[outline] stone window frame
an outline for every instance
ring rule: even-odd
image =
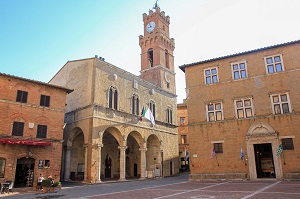
[[[277,55],[268,56],[264,57],[265,68],[266,70],[266,74],[272,74],[280,72],[283,72],[285,70],[283,62],[282,54],[275,54]],[[279,63],[281,67],[281,70],[279,70],[278,71],[277,66]],[[273,68],[273,72],[271,72],[269,71],[269,67],[272,67]],[[276,60],[278,57],[280,60],[281,61]]]
[[[139,115],[140,114],[139,107],[139,103],[140,103],[138,94],[134,93],[131,98],[131,107],[132,111],[131,113],[135,115]]]
[[[156,119],[156,102],[155,104],[154,100],[151,99],[149,102],[149,108],[151,111],[153,115],[154,119]]]
[[[295,149],[294,144],[294,140],[295,136],[281,136],[279,137],[280,139],[282,144],[283,150],[293,150]],[[290,142],[290,144],[289,143],[287,142]],[[289,146],[290,145],[291,145],[291,147]]]
[[[210,102],[206,104],[206,114],[207,122],[211,122],[222,121],[224,120],[223,102],[221,101],[218,101],[214,102]],[[221,119],[217,119],[217,117],[215,117],[215,116],[217,112],[221,112]],[[210,113],[213,113],[214,115],[214,119],[212,120],[210,120]],[[216,109],[216,105],[219,104],[220,104],[221,108],[220,109]],[[209,110],[209,106],[211,106],[212,104],[214,108],[213,110]]]
[[[247,65],[246,60],[242,60],[237,62],[233,62],[231,63],[232,79],[234,79],[235,80],[248,78]],[[242,77],[243,71],[245,71],[245,77]],[[236,78],[235,74],[238,74],[238,78]],[[244,68],[241,68],[242,63],[244,66]],[[235,66],[237,66],[236,70],[235,67]]]
[[[112,85],[111,85],[108,90],[108,108],[116,110],[118,110],[118,102],[119,92],[116,86]]]
[[[204,69],[204,80],[205,84],[209,85],[212,84],[217,83],[219,82],[218,67],[210,67],[212,68],[208,68]],[[212,72],[214,69],[216,72],[214,75]],[[209,74],[206,72],[209,71]],[[214,77],[216,77],[215,81],[214,78]],[[208,80],[211,82],[206,81]]]
[[[255,113],[254,112],[253,98],[251,97],[246,97],[248,98],[244,98],[236,99],[234,101],[235,113],[235,117],[238,119],[242,119],[253,118]],[[247,117],[247,113],[246,111],[247,109],[251,109],[252,116]],[[242,110],[243,112],[244,117],[239,117],[238,110]],[[250,100],[250,106],[246,106],[245,103],[245,101],[247,101]],[[242,107],[237,107],[237,102],[242,102]]]
[[[166,121],[168,124],[172,124],[173,122],[173,111],[171,107],[168,107],[166,110]]]
[[[272,112],[275,115],[288,114],[292,112],[292,108],[290,99],[288,91],[283,93],[271,94],[270,96]],[[287,104],[288,106],[288,110],[289,108],[288,112],[284,112],[283,104]],[[286,95],[287,97],[287,101],[282,102],[282,96],[283,96]],[[274,102],[274,97],[275,97],[277,96],[279,100],[278,102]],[[275,105],[277,108],[279,104],[280,112],[281,113],[278,113],[276,107],[275,109]]]
[[[224,152],[223,147],[223,145],[224,141],[215,141],[211,142],[213,145],[213,147],[215,154],[222,154]]]

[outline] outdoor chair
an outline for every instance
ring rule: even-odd
[[[11,181],[8,189],[8,193],[11,192],[13,192],[14,183],[15,182]]]

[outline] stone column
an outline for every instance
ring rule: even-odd
[[[86,144],[83,145],[84,149],[85,158],[84,173],[84,181],[81,183],[86,183],[87,175],[87,157],[88,145]]]
[[[65,168],[64,179],[65,181],[69,181],[70,179],[70,167],[71,155],[71,151],[72,147],[71,146],[67,146],[66,149],[65,164]]]
[[[97,146],[99,150],[99,154],[98,167],[98,180],[97,178],[96,183],[101,183],[101,170],[102,160],[101,153],[101,149],[103,146],[103,144],[97,144]]]
[[[147,148],[141,148],[139,149],[141,153],[141,175],[140,179],[142,180],[146,178],[146,154]]]
[[[163,177],[163,159],[164,145],[163,141],[161,139],[160,144],[160,149],[158,157],[159,157],[160,169],[160,177]],[[173,173],[174,175],[174,170]]]
[[[126,162],[126,158],[125,151],[127,148],[127,146],[119,146],[118,149],[120,149],[120,177],[119,181],[124,181],[126,180],[125,176],[126,168],[125,169]]]

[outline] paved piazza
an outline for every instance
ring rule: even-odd
[[[264,179],[252,181],[218,181],[196,182],[189,182],[187,174],[181,174],[180,176],[157,179],[149,179],[142,181],[136,180],[124,182],[103,182],[102,184],[88,185],[82,185],[71,183],[65,183],[63,189],[55,193],[46,194],[35,192],[6,194],[1,194],[0,197],[27,199],[49,199],[53,198],[64,199],[116,199],[163,199],[217,199],[221,198],[230,199],[245,199],[249,198],[256,199],[287,199],[300,198],[300,181],[281,181],[274,179]]]

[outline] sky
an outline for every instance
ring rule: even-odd
[[[105,61],[136,75],[140,75],[141,63],[139,41],[138,36],[143,34],[143,13],[148,13],[157,0],[43,0],[0,0],[0,72],[44,82],[48,82],[64,65],[68,61],[94,57],[96,55],[105,58]],[[182,103],[186,97],[185,90],[185,74],[180,70],[179,66],[218,57],[237,53],[300,39],[300,0],[159,0],[158,5],[170,18],[170,37],[175,39],[174,63],[175,61],[177,103]]]

